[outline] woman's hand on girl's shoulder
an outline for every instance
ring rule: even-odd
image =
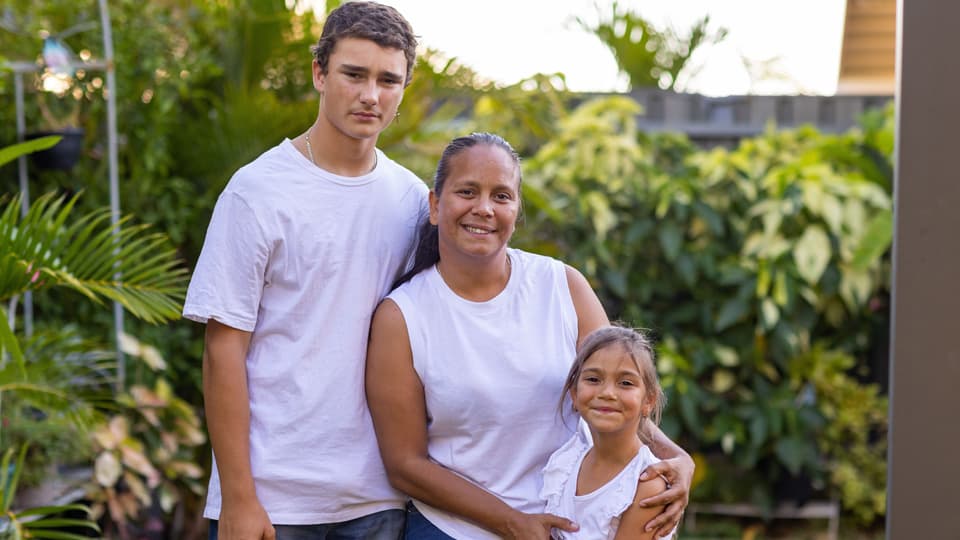
[[[662,512],[649,522],[648,527],[661,535],[665,535],[678,526],[689,501],[689,493],[691,488],[695,465],[691,457],[685,454],[672,458],[663,460],[647,467],[641,475],[641,479],[650,478],[663,478],[667,483],[668,489],[658,494],[654,494],[638,502],[641,506],[664,508]]]

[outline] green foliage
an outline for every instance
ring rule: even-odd
[[[793,367],[797,376],[811,382],[821,401],[821,408],[827,421],[818,441],[820,448],[832,458],[827,467],[831,482],[838,490],[840,499],[858,523],[868,525],[884,515],[886,510],[886,485],[887,421],[888,399],[880,395],[876,385],[859,383],[848,375],[856,361],[847,354],[826,351],[818,347],[797,359]]]
[[[610,49],[622,73],[629,76],[631,88],[657,87],[673,90],[676,86],[682,71],[687,70],[686,76],[690,78],[690,58],[700,46],[715,44],[726,38],[727,30],[722,28],[714,32],[709,32],[709,15],[697,21],[685,35],[681,35],[671,28],[660,30],[638,14],[628,9],[621,10],[618,2],[613,1],[609,18],[601,19],[594,27],[578,17],[580,26],[593,34]]]
[[[635,129],[636,105],[623,97],[585,102],[561,123],[559,133],[525,164],[527,221],[517,241],[536,251],[553,254],[584,271],[610,314],[635,325],[651,327],[660,338],[658,369],[669,400],[662,427],[685,447],[700,454],[706,469],[697,497],[771,505],[780,487],[807,477],[815,490],[832,481],[847,505],[860,511],[865,497],[850,494],[842,474],[847,433],[825,436],[838,419],[825,380],[853,391],[863,387],[843,375],[850,366],[837,363],[823,365],[818,380],[794,366],[816,350],[864,356],[875,317],[869,303],[888,288],[891,197],[851,160],[833,161],[831,155],[852,155],[864,142],[862,135],[823,136],[809,127],[745,140],[736,150],[697,151],[681,138],[640,135]],[[868,458],[883,461],[882,454],[864,444],[858,464]],[[879,423],[886,410],[875,399],[867,402]],[[882,485],[873,480],[861,485],[874,498]]]
[[[61,138],[60,136],[47,136],[16,144],[0,149],[0,166],[1,166],[23,155],[49,148],[57,144]]]
[[[159,378],[152,389],[138,384],[116,399],[121,411],[93,432],[97,454],[94,467],[94,478],[88,488],[88,496],[93,503],[93,515],[97,517],[108,515],[109,519],[105,528],[126,537],[132,527],[148,519],[151,507],[156,506],[169,517],[177,505],[190,504],[195,512],[204,493],[204,486],[199,482],[205,473],[195,461],[196,450],[206,442],[198,416],[190,405],[174,395],[171,385],[164,378]],[[170,530],[172,536],[181,537],[183,532]]]
[[[180,303],[185,287],[186,273],[168,247],[166,238],[159,233],[147,234],[147,226],[129,226],[129,218],[121,219],[115,229],[110,227],[108,209],[88,214],[70,224],[66,223],[77,198],[66,199],[48,194],[34,201],[25,216],[20,217],[20,200],[17,196],[5,206],[0,217],[0,299],[6,299],[46,285],[67,287],[98,303],[107,299],[119,302],[134,315],[149,322],[161,322],[179,317]]]
[[[698,151],[683,136],[639,134],[634,121],[639,106],[623,97],[591,101],[573,109],[561,74],[540,75],[501,89],[436,51],[425,51],[418,60],[397,119],[379,138],[382,149],[425,179],[432,176],[439,153],[452,136],[479,129],[501,133],[524,155],[526,221],[514,240],[518,246],[559,257],[585,272],[611,315],[653,329],[660,337],[658,365],[669,399],[663,427],[699,461],[695,498],[770,503],[780,487],[801,476],[838,497],[859,521],[868,522],[883,512],[885,405],[875,389],[856,380],[876,330],[885,323],[881,305],[888,286],[893,132],[892,110],[867,115],[858,131],[830,137],[807,128],[746,139],[736,150]],[[121,190],[124,211],[167,232],[184,260],[196,260],[215,199],[234,170],[274,144],[305,129],[316,115],[317,98],[311,84],[309,46],[320,32],[311,12],[299,15],[277,0],[165,1],[110,1],[116,51]],[[127,343],[128,354],[169,358],[163,374],[140,362],[131,368],[135,384],[101,437],[100,456],[112,455],[118,466],[97,488],[103,511],[122,527],[135,525],[151,501],[193,503],[196,470],[186,464],[203,460],[195,439],[177,434],[179,422],[198,428],[177,397],[199,404],[201,326],[189,324],[152,328],[130,320],[128,330],[162,349],[155,355]],[[91,226],[102,279],[112,281],[104,212],[107,197],[102,73],[79,73],[64,96],[88,134],[84,157],[72,173],[31,171],[32,192],[67,194],[42,198],[30,236],[75,238],[43,241],[62,251],[44,260],[48,250],[31,243],[0,260],[0,284],[13,294],[31,288],[44,321],[83,321],[82,335],[103,336],[110,316],[95,303],[66,302],[54,292],[68,287],[101,300],[111,299],[100,281],[60,273],[83,228]],[[690,57],[698,47],[725,38],[703,19],[684,35],[657,28],[615,5],[612,16],[591,29],[612,51],[634,86],[674,87],[691,73]],[[75,411],[96,397],[73,394],[36,373],[73,354],[69,345],[41,348],[0,323],[0,342],[13,360],[0,373],[0,389],[5,389],[3,410],[27,427],[32,409]],[[4,17],[22,32],[0,32],[0,48],[7,59],[34,59],[39,51],[38,34],[96,22],[95,2],[11,0]],[[103,56],[95,24],[65,38],[73,49]],[[153,316],[175,318],[184,282],[180,276]],[[0,109],[0,136],[13,141],[13,106]],[[27,99],[28,126],[43,115],[38,99]],[[21,443],[26,427],[3,440],[5,448]],[[72,206],[86,216],[76,223],[60,215]],[[8,200],[7,220],[19,229],[14,200]],[[126,297],[133,307],[144,294],[132,289]],[[138,230],[145,256],[152,237]],[[3,85],[0,94],[12,104],[11,86]],[[29,95],[40,83],[28,80]],[[83,199],[69,197],[83,187]]]
[[[178,316],[186,276],[162,235],[145,234],[145,227],[130,227],[125,219],[110,227],[108,211],[93,212],[71,223],[69,217],[76,200],[48,194],[33,202],[21,218],[19,196],[14,196],[0,213],[0,299],[10,300],[10,313],[0,320],[0,381],[6,424],[13,418],[18,428],[43,419],[45,428],[69,421],[71,428],[86,429],[96,416],[93,406],[108,382],[107,369],[95,347],[64,330],[50,334],[39,333],[24,343],[14,334],[16,300],[22,293],[56,285],[71,289],[99,304],[107,298],[119,302],[135,316],[151,321],[164,321]],[[8,466],[13,450],[9,449],[0,466],[4,521],[0,534],[10,538],[87,538],[71,531],[81,527],[99,531],[98,526],[89,520],[58,516],[69,511],[89,511],[82,505],[37,507],[15,512],[10,510],[19,479],[27,464],[25,444],[12,473]],[[6,156],[36,149],[36,144],[0,150]],[[42,440],[44,457],[50,455],[58,440]]]
[[[89,519],[66,517],[60,516],[67,512],[82,512],[89,518],[90,512],[86,505],[72,504],[40,507],[18,510],[12,510],[28,447],[22,446],[15,461],[11,463],[15,449],[11,448],[6,451],[0,461],[0,509],[3,515],[0,519],[0,540],[19,540],[29,538],[45,538],[65,540],[84,540],[90,537],[86,535],[70,532],[68,530],[84,529],[96,532],[101,531],[96,523]]]

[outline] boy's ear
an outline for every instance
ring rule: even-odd
[[[314,87],[318,92],[322,94],[324,90],[326,77],[323,73],[318,61],[315,58],[312,63],[312,75]]]

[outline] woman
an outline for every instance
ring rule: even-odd
[[[580,341],[594,329],[610,324],[598,299],[581,273],[553,259],[508,248],[520,208],[520,171],[518,155],[501,137],[482,133],[454,139],[442,153],[430,198],[430,217],[422,236],[414,267],[378,308],[372,323],[366,374],[367,396],[381,451],[391,483],[415,499],[407,523],[407,538],[549,538],[551,528],[576,531],[576,524],[542,512],[543,503],[538,497],[542,469],[551,453],[569,438],[577,422],[558,418],[555,402]],[[666,533],[675,527],[686,501],[694,465],[688,456],[656,429],[652,448],[660,458],[670,458],[647,471],[651,476],[662,474],[674,487],[646,501],[651,506],[671,504],[647,526]]]

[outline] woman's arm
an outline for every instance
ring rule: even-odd
[[[649,480],[639,482],[634,498],[634,502],[621,516],[615,540],[651,540],[655,538],[656,531],[644,531],[643,526],[663,510],[663,506],[652,506],[642,507],[638,505],[639,501],[661,493],[666,489],[667,483],[661,478],[657,476]]]
[[[414,368],[407,329],[402,313],[394,302],[387,298],[376,310],[371,327],[366,370],[366,393],[383,461],[391,484],[412,497],[469,520],[508,539],[548,539],[551,527],[574,532],[577,528],[568,520],[547,514],[527,514],[514,510],[494,495],[429,459],[427,447],[427,419],[423,386]]]
[[[578,319],[578,332],[577,347],[592,332],[599,328],[610,325],[609,320],[600,301],[584,276],[577,270],[567,264],[566,273],[568,285]]]

